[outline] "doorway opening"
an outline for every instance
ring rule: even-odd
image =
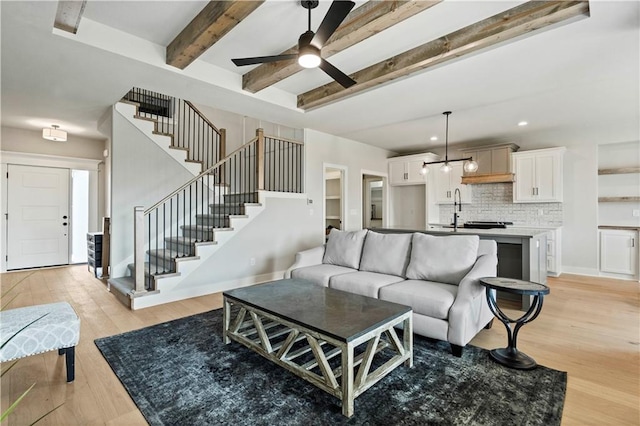
[[[362,198],[363,202],[363,206],[362,210],[363,214],[362,220],[363,228],[380,228],[386,225],[387,221],[386,208],[386,187],[385,182],[386,178],[382,176],[363,173]]]
[[[345,178],[346,168],[341,166],[325,165],[324,170],[324,216],[325,234],[328,235],[332,228],[340,230],[344,229],[346,225],[345,220]]]

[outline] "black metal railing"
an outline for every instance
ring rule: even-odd
[[[159,93],[139,88],[132,88],[122,99],[138,104],[138,116],[155,121],[155,133],[171,136],[172,140],[171,147],[187,150],[187,160],[195,162],[202,162],[202,171],[209,168],[225,157],[225,130],[216,128],[191,102]]]
[[[136,208],[135,255],[136,263],[135,267],[136,291],[154,289],[153,275],[175,272],[178,259],[195,255],[195,243],[215,241],[214,230],[229,227],[229,215],[244,214],[244,203],[257,203],[259,190],[303,193],[303,143],[270,136],[264,137],[262,129],[258,129],[255,138],[189,181],[154,205],[146,210]],[[146,280],[142,268],[145,257],[150,261]]]
[[[302,164],[303,166],[304,145],[300,142],[269,136],[264,136],[265,143],[264,180],[264,189],[270,191],[302,193],[303,171]]]

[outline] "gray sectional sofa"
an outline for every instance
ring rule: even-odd
[[[495,241],[481,240],[476,235],[459,235],[438,237],[421,233],[383,234],[365,230],[348,232],[332,229],[327,244],[297,253],[295,263],[285,272],[285,278],[302,278],[323,286],[411,306],[413,310],[413,328],[416,333],[427,337],[450,342],[454,355],[461,356],[463,347],[483,328],[491,326],[493,316],[486,302],[485,288],[479,282],[479,278],[497,275],[497,247]]]

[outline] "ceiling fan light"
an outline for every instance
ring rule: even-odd
[[[60,130],[58,125],[52,125],[51,128],[44,128],[42,132],[42,137],[47,140],[64,142],[67,141],[67,132]]]
[[[319,66],[321,61],[320,57],[313,53],[306,53],[304,54],[300,54],[298,58],[298,61],[299,65],[305,68],[315,68]]]
[[[478,163],[472,159],[470,159],[464,163],[463,168],[465,172],[470,173],[476,172],[478,169]]]

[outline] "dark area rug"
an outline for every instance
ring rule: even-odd
[[[471,346],[466,347],[462,358],[452,357],[448,344],[416,336],[414,340],[414,368],[399,367],[355,400],[355,415],[349,419],[342,416],[340,401],[241,345],[234,342],[225,346],[222,341],[222,310],[216,310],[134,331],[96,340],[96,344],[147,420],[152,425],[199,425],[222,424],[249,425],[500,425],[560,425],[566,387],[566,373],[541,366],[531,371],[521,371],[505,368],[491,361],[486,350]]]

